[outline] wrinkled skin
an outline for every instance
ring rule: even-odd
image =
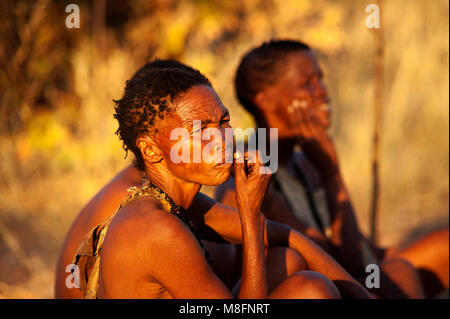
[[[323,74],[313,50],[300,50],[286,55],[284,62],[284,67],[277,81],[258,92],[253,101],[258,110],[253,114],[259,127],[278,127],[279,143],[279,165],[285,165],[292,156],[295,145],[301,145],[302,155],[295,160],[306,177],[308,186],[312,191],[321,187],[325,190],[332,221],[331,228],[327,230],[328,236],[309,227],[296,217],[280,195],[274,188],[270,188],[264,201],[262,208],[267,218],[285,223],[310,237],[324,249],[334,256],[355,276],[363,281],[365,277],[361,246],[363,242],[371,246],[359,230],[351,200],[341,175],[336,151],[332,140],[327,131],[331,123],[330,99],[323,78]],[[379,263],[389,282],[377,294],[383,297],[399,298],[403,297],[420,298],[424,296],[423,286],[427,296],[431,296],[443,288],[448,288],[448,227],[429,235],[402,249],[398,248],[386,251],[380,248],[372,247],[373,253],[379,257]],[[216,198],[228,205],[234,206],[233,180],[231,180],[219,187]]]
[[[239,212],[216,202],[198,192],[202,184],[215,185],[225,182],[230,174],[230,166],[202,162],[197,164],[182,163],[175,165],[169,162],[170,148],[177,142],[170,140],[168,134],[171,129],[182,126],[189,127],[189,115],[199,110],[198,116],[219,129],[227,127],[227,113],[214,91],[208,87],[198,86],[190,89],[177,102],[176,111],[167,118],[154,135],[143,136],[136,141],[145,160],[147,176],[179,205],[187,208],[192,219],[199,229],[210,229],[224,241],[237,244],[243,243],[242,263],[243,267],[239,296],[245,298],[265,298],[273,289],[273,296],[280,298],[338,298],[340,293],[327,277],[313,271],[296,272],[306,268],[298,249],[284,248],[276,253],[267,252],[267,272],[271,272],[270,255],[282,261],[282,267],[276,266],[283,274],[265,279],[264,247],[268,245],[268,239],[264,237],[264,227],[271,224],[265,221],[259,209],[270,175],[242,175],[242,166],[236,164],[236,174],[242,178],[237,189],[238,194],[252,190],[245,203],[239,204]],[[227,298],[232,296],[225,283],[218,278],[206,261],[197,241],[189,230],[174,216],[163,211],[154,199],[146,197],[133,202],[117,213],[110,225],[102,251],[100,275],[100,298]],[[64,287],[64,266],[85,230],[104,219],[102,215],[110,214],[116,205],[111,199],[121,198],[124,186],[133,186],[140,177],[132,168],[127,168],[105,187],[79,216],[72,227],[63,249],[59,263],[56,285],[56,297],[79,297]],[[307,253],[311,251],[327,262],[320,263],[328,266],[324,270],[343,282],[349,281],[356,292],[367,298],[367,293],[341,268],[331,258],[311,244],[306,238],[286,228],[272,226],[268,234],[276,242],[282,243],[281,239],[292,238],[294,246],[304,247]],[[222,138],[222,146],[228,143]],[[100,214],[97,206],[103,206]]]

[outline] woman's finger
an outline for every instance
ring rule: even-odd
[[[239,152],[236,152],[234,155],[235,160],[234,164],[235,168],[235,176],[240,179],[245,181],[246,177],[245,167],[245,163],[243,154]]]

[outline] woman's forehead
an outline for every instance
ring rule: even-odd
[[[228,111],[214,90],[206,85],[199,85],[191,88],[175,102],[175,112],[180,118],[183,124],[188,124],[196,120],[207,122],[219,122]]]
[[[289,70],[304,75],[308,75],[320,71],[320,68],[317,59],[316,55],[313,51],[307,50],[304,50],[293,53],[290,57],[289,62],[290,62],[290,66]]]

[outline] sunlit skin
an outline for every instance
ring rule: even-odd
[[[65,272],[65,267],[72,262],[73,257],[84,235],[95,226],[107,219],[118,206],[127,194],[126,189],[133,186],[139,186],[142,178],[142,173],[131,164],[112,179],[85,207],[77,217],[67,235],[58,260],[55,287],[55,297],[67,299],[82,298],[81,290],[66,287],[65,281],[69,273]],[[234,244],[203,240],[203,244],[211,255],[213,261],[212,266],[215,273],[230,289],[234,287],[241,272],[241,268],[239,252]],[[281,247],[266,248],[269,292],[273,290],[279,283],[290,275],[298,271],[307,269],[306,263],[302,256],[291,248]],[[213,202],[205,194],[199,193],[195,198],[190,210],[204,211],[209,210],[220,210],[222,206]]]
[[[230,174],[230,168],[227,164],[220,167],[200,162],[194,173],[174,167],[171,163],[166,163],[170,148],[177,141],[170,141],[168,133],[173,128],[182,126],[189,122],[189,111],[184,112],[182,107],[178,114],[178,105],[191,107],[191,112],[203,108],[199,115],[212,126],[227,127],[227,113],[214,91],[206,86],[192,87],[177,102],[176,111],[166,118],[155,135],[144,136],[137,140],[145,161],[147,174],[155,184],[168,193],[177,204],[187,208],[192,219],[205,238],[239,244],[243,243],[242,264],[242,277],[238,297],[262,298],[266,297],[289,298],[336,298],[340,295],[330,280],[340,284],[342,290],[355,297],[366,298],[371,296],[351,276],[328,255],[303,236],[285,226],[265,220],[259,210],[268,180],[266,175],[255,174],[245,175],[242,164],[236,164],[237,187],[236,203],[241,212],[223,205],[198,192],[202,183],[214,185],[224,182]],[[192,234],[177,218],[161,210],[153,199],[143,198],[128,205],[115,216],[108,231],[102,253],[100,297],[153,298],[195,298],[232,297],[231,292],[207,264],[202,251]],[[280,276],[270,276],[271,269],[270,254],[275,261],[283,259],[284,265]],[[112,183],[119,187],[127,184],[126,173],[132,173],[130,167]],[[292,248],[279,248],[267,254],[267,269],[264,260],[264,246],[283,246]],[[57,277],[57,296],[64,295],[61,279],[62,275]],[[320,271],[323,275],[312,271],[294,272],[306,268],[306,262],[310,270]],[[94,208],[89,214],[97,215]],[[262,280],[267,270],[267,280]],[[256,165],[250,172],[257,172]]]
[[[266,87],[256,94],[254,102],[259,111],[254,114],[258,127],[277,127],[280,140],[279,147],[279,165],[285,166],[293,154],[295,145],[301,145],[303,154],[294,158],[306,177],[308,185],[312,190],[323,187],[325,191],[332,220],[329,238],[309,227],[296,217],[277,191],[270,187],[263,204],[263,210],[267,218],[285,223],[306,234],[339,260],[353,275],[364,278],[364,271],[359,243],[365,240],[358,227],[349,194],[343,181],[339,166],[338,159],[332,140],[326,131],[331,124],[330,98],[323,80],[324,75],[312,50],[300,50],[286,55],[284,67],[278,80],[272,85]],[[427,269],[433,273],[443,287],[448,287],[448,227],[447,227],[402,250],[386,254],[380,249],[372,247],[379,256],[382,269],[398,287],[402,288],[402,294],[398,295],[391,285],[385,285],[380,294],[387,297],[405,297],[419,298],[423,297],[423,290],[416,271],[413,266]],[[234,206],[233,182],[231,179],[220,187],[218,193],[222,202]]]
[[[66,266],[70,264],[77,249],[84,235],[95,226],[108,218],[115,210],[127,194],[127,188],[140,185],[143,174],[132,165],[129,166],[116,175],[84,208],[77,217],[67,235],[59,257],[55,285],[55,298],[82,298],[81,290],[67,288],[65,282],[67,275]],[[204,245],[213,258],[212,266],[215,273],[228,287],[232,288],[240,275],[240,264],[233,264],[241,258],[236,258],[235,245],[203,240]],[[268,250],[268,269],[277,275],[269,276],[269,286],[273,287],[288,276],[297,271],[306,269],[305,263],[302,257],[291,249],[279,247]],[[222,105],[211,110],[218,111],[217,115],[221,117],[220,121],[225,127],[229,127],[228,123],[229,119],[228,111]],[[179,102],[179,113],[185,126],[190,127],[192,123],[188,123],[185,104],[189,103],[189,100]],[[194,200],[194,208],[204,210],[206,195],[199,193]],[[212,178],[219,176],[220,180],[225,179],[229,176],[229,171],[222,169],[213,171]],[[188,172],[200,166],[189,167]],[[193,115],[200,115],[195,108]],[[208,210],[211,205],[206,200]],[[177,166],[172,166],[177,171]],[[218,183],[214,179],[212,183]],[[275,263],[275,259],[281,261]]]
[[[107,298],[123,297],[132,298],[228,298],[233,297],[230,291],[214,273],[206,261],[198,243],[185,225],[175,217],[161,210],[157,202],[151,198],[144,198],[131,203],[119,212],[112,221],[103,245],[99,296]],[[170,132],[177,127],[189,127],[192,119],[199,119],[221,129],[229,127],[227,111],[211,88],[200,86],[191,89],[176,102],[176,111],[171,113],[162,121],[155,134],[139,138],[137,142],[145,161],[147,175],[152,182],[166,192],[179,205],[189,209],[202,184],[215,185],[222,183],[230,176],[230,165],[217,167],[215,163],[205,164],[203,157],[201,163],[182,163],[174,165],[168,155],[176,141],[169,141]],[[259,174],[256,165],[247,177],[244,172],[243,164],[236,164],[236,198],[242,230],[243,253],[242,280],[238,295],[241,298],[267,298],[267,286],[264,256],[264,219],[259,208],[271,175]],[[190,216],[199,229],[202,223],[198,218],[208,219],[208,215],[198,216],[194,210]],[[287,287],[286,296],[293,293],[291,288]],[[227,144],[223,137],[222,145]],[[203,147],[207,141],[201,141]],[[336,289],[334,296],[338,296]]]

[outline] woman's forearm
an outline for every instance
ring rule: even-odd
[[[264,242],[265,247],[281,246],[293,248],[301,254],[306,260],[310,269],[315,270],[323,274],[333,281],[343,290],[348,291],[348,295],[358,298],[367,298],[371,295],[346,271],[330,256],[324,251],[310,240],[288,226],[283,224],[267,220]],[[239,212],[234,208],[216,203],[204,216],[204,225],[203,232],[213,234],[217,237],[222,238],[231,243],[240,245],[243,241],[242,223]],[[212,241],[215,237],[211,236]]]
[[[339,261],[353,274],[360,274],[365,268],[363,257],[363,242],[365,239],[358,227],[356,217],[349,194],[338,169],[336,172],[328,176],[324,176],[324,180],[323,184],[326,191],[328,205],[330,209],[332,219],[332,223],[331,227],[332,231],[331,241],[337,249],[339,256]]]
[[[287,246],[299,252],[305,259],[309,269],[322,273],[336,284],[344,294],[356,298],[372,298],[371,294],[358,282],[341,266],[329,255],[313,242],[298,232],[285,225],[271,221],[266,221],[266,230],[265,243],[269,246]]]
[[[242,244],[243,248],[242,257],[242,281],[239,293],[239,299],[258,299],[267,297],[267,289],[265,263],[264,246],[264,230],[265,220],[262,214],[255,215],[251,214],[244,214],[253,216],[243,218],[241,213]]]

